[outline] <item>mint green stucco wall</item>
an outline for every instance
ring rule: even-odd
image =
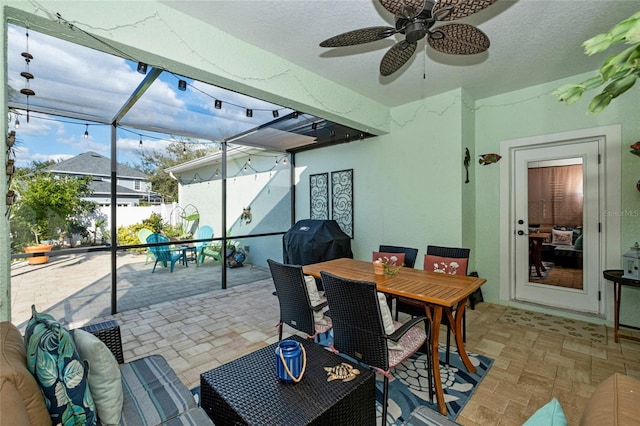
[[[569,106],[559,102],[550,94],[554,89],[567,82],[578,82],[594,74],[588,73],[567,79],[533,87],[477,101],[475,105],[476,131],[476,153],[500,152],[500,143],[507,140],[615,124],[622,124],[622,159],[621,164],[622,178],[620,211],[627,211],[633,214],[621,217],[621,253],[626,252],[631,245],[640,238],[640,194],[635,188],[635,183],[640,177],[640,158],[629,153],[629,145],[640,139],[640,121],[638,117],[638,87],[614,100],[605,111],[595,116],[585,112],[592,95],[590,94],[576,104]],[[499,267],[501,261],[499,239],[500,174],[498,167],[482,166],[476,168],[476,200],[477,216],[476,231],[477,261],[482,267],[482,274],[489,280],[483,288],[485,300],[499,301]],[[622,321],[640,322],[639,312],[634,307],[640,303],[640,292],[625,288],[625,298],[622,309]],[[620,268],[620,263],[605,265],[606,268]],[[608,283],[606,290],[610,293],[611,287]]]
[[[473,194],[466,192],[463,203],[464,176],[461,170],[463,158],[463,133],[468,139],[470,131],[461,126],[463,115],[461,89],[393,109],[390,134],[342,145],[301,153],[296,156],[299,184],[296,193],[296,219],[309,218],[309,175],[354,168],[354,238],[351,245],[355,258],[366,260],[371,259],[371,252],[381,244],[401,245],[419,248],[419,257],[415,267],[422,268],[422,257],[428,244],[458,246],[473,239],[466,234],[473,232],[473,224],[463,226],[463,217],[473,223]]]

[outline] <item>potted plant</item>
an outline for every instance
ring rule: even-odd
[[[25,253],[45,253],[51,251],[53,245],[47,241],[42,243],[38,243],[34,244],[24,247]],[[41,264],[47,263],[49,259],[49,256],[41,255],[42,256],[30,257],[27,259],[28,263],[32,265]]]

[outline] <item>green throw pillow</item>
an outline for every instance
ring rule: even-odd
[[[567,420],[558,400],[554,397],[551,401],[536,411],[522,426],[567,426]]]
[[[123,405],[123,389],[119,365],[111,351],[102,341],[92,334],[78,328],[72,333],[79,354],[88,366],[88,377],[89,387],[95,402],[98,418],[102,426],[116,426],[120,423]]]
[[[28,323],[24,338],[27,352],[27,367],[36,379],[41,390],[53,424],[66,426],[87,425],[92,426],[96,424],[95,405],[87,381],[87,371],[76,350],[75,344],[68,331],[50,315],[36,312],[35,306],[32,306],[32,317]]]
[[[583,250],[583,235],[580,235],[576,240],[574,245],[574,249],[577,250]]]

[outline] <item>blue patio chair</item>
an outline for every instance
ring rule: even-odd
[[[204,261],[205,254],[203,253],[204,249],[212,242],[196,242],[194,244],[196,251],[196,266]],[[214,231],[212,227],[207,225],[199,227],[195,239],[210,239],[213,237]]]
[[[167,244],[162,246],[153,246],[149,248],[155,257],[156,258],[152,272],[153,274],[159,261],[165,267],[167,267],[167,263],[170,263],[170,272],[173,272],[175,264],[178,260],[182,260],[183,264],[187,267],[186,250],[180,249],[179,251],[171,250]],[[147,243],[151,244],[156,243],[169,242],[169,239],[163,235],[158,233],[154,233],[147,237]]]
[[[139,240],[141,244],[146,244],[148,236],[149,236],[154,232],[149,229],[145,228],[143,228],[138,231],[137,235]],[[147,248],[145,261],[145,265],[148,264],[149,260],[154,258],[153,254],[149,248]]]

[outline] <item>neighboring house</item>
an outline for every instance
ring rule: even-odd
[[[47,168],[53,175],[80,176],[92,176],[90,187],[92,194],[88,199],[94,201],[101,206],[111,206],[111,160],[95,152],[89,151],[58,163]],[[143,199],[153,204],[157,204],[162,201],[159,195],[151,191],[151,184],[148,180],[148,175],[134,168],[118,163],[117,168],[116,202],[118,206],[138,206]]]

